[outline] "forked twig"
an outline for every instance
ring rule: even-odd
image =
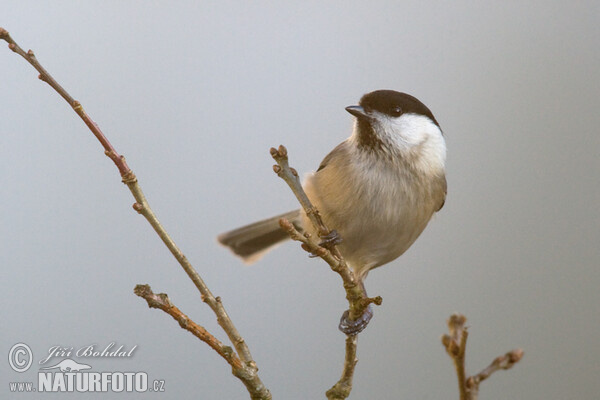
[[[137,285],[134,289],[134,293],[140,297],[144,298],[147,302],[149,307],[160,309],[174,318],[182,328],[187,330],[195,336],[206,343],[230,364],[234,371],[243,370],[243,364],[237,355],[230,346],[225,346],[215,337],[203,327],[197,324],[193,321],[171,302],[167,294],[161,293],[155,294],[149,285]]]
[[[372,303],[378,305],[382,304],[382,298],[378,296],[373,298],[368,297],[362,285],[358,284],[353,272],[334,244],[328,248],[323,247],[308,235],[300,233],[291,222],[282,218],[279,222],[283,230],[287,232],[292,239],[301,242],[304,250],[323,259],[342,279],[349,306],[349,317],[353,320],[359,318]],[[324,223],[316,207],[311,203],[300,182],[297,171],[289,166],[287,149],[281,144],[278,149],[270,148],[271,155],[278,164],[273,166],[274,172],[287,183],[303,208],[306,214],[313,224],[320,237],[328,236],[332,233]],[[346,337],[345,357],[342,375],[339,381],[330,389],[326,393],[328,399],[344,399],[348,397],[352,388],[352,378],[357,361],[356,354],[358,334],[353,334]]]
[[[468,331],[465,325],[466,321],[466,317],[460,314],[453,314],[448,320],[449,333],[442,336],[442,343],[454,363],[458,380],[460,400],[477,400],[479,391],[479,384],[493,373],[502,369],[509,369],[523,357],[524,353],[522,349],[516,349],[494,359],[490,365],[477,374],[466,378],[465,365],[465,355],[468,335]]]
[[[298,232],[290,222],[282,219],[280,225],[290,236],[294,240],[302,242],[304,249],[321,258],[330,265],[331,269],[340,275],[342,279],[347,299],[349,303],[350,319],[358,319],[371,303],[380,305],[382,301],[381,297],[369,298],[364,290],[363,286],[359,284],[353,272],[341,255],[335,245],[326,248],[319,245],[314,239]],[[311,203],[300,182],[297,171],[289,166],[287,149],[281,144],[278,149],[270,148],[271,155],[277,163],[273,168],[275,173],[286,182],[299,201],[305,212],[321,236],[330,235],[332,231],[325,225],[316,207]]]
[[[39,72],[39,79],[47,83],[71,106],[102,145],[107,156],[111,159],[118,169],[123,182],[127,185],[136,201],[132,206],[136,211],[144,216],[179,263],[198,289],[204,302],[208,304],[215,314],[218,322],[229,338],[242,364],[242,368],[236,376],[244,383],[253,399],[271,399],[271,394],[261,381],[257,373],[258,369],[251,355],[248,347],[228,315],[219,297],[215,297],[161,224],[149,205],[142,191],[135,174],[128,166],[123,156],[119,154],[97,125],[85,111],[80,103],[73,98],[46,70],[38,61],[32,50],[24,51],[12,38],[4,28],[0,28],[0,39],[5,40],[9,45],[9,49],[21,56]],[[165,311],[174,309],[159,307]]]

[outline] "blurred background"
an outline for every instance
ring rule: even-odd
[[[315,169],[327,152],[349,135],[353,118],[343,110],[367,92],[384,88],[412,93],[432,109],[447,138],[447,203],[406,255],[369,275],[368,294],[385,298],[367,330],[360,336],[352,399],[458,399],[455,371],[439,340],[451,312],[463,312],[471,325],[466,368],[475,374],[502,353],[521,346],[526,357],[512,370],[499,372],[481,385],[480,399],[595,399],[600,389],[600,245],[600,137],[597,132],[600,121],[600,7],[598,2],[502,1],[247,2],[5,1],[0,23],[24,49],[32,48],[45,67],[81,103],[132,167],[158,217],[225,306],[250,347],[264,381],[276,399],[322,398],[341,373],[345,337],[335,327],[347,304],[339,278],[322,261],[311,259],[294,243],[283,245],[249,268],[215,242],[217,233],[298,207],[290,191],[272,172],[269,147],[286,144],[293,167],[305,173]],[[3,45],[0,55],[0,180],[2,187],[0,215],[2,326],[0,333],[0,398],[32,398],[9,392],[9,382],[37,381],[38,363],[53,345],[77,349],[87,345],[137,347],[131,359],[74,359],[92,365],[94,371],[146,371],[150,379],[165,380],[165,398],[244,399],[249,396],[223,360],[161,311],[152,310],[131,291],[137,283],[149,283],[155,292],[166,292],[177,306],[224,341],[225,335],[185,274],[142,217],[131,209],[132,197],[95,139],[68,105],[41,80],[30,66]],[[10,347],[21,341],[34,353],[32,369],[19,375],[6,362]],[[118,394],[111,397],[158,397],[157,393]],[[86,392],[81,398],[106,398]],[[61,392],[45,398],[65,398]]]

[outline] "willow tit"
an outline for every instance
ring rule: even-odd
[[[326,226],[337,231],[342,241],[338,248],[341,254],[352,268],[358,280],[362,283],[370,270],[396,259],[406,251],[423,231],[434,213],[440,210],[444,204],[446,195],[445,161],[446,147],[442,131],[431,111],[414,96],[390,90],[379,90],[364,95],[357,106],[345,107],[347,111],[356,118],[351,136],[332,150],[321,163],[317,171],[307,176],[303,186],[308,197],[320,212]],[[217,240],[249,263],[254,262],[274,245],[289,238],[278,224],[279,218],[286,218],[300,230],[319,236],[302,209],[290,212],[251,224],[220,235]]]

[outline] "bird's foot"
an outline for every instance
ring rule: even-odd
[[[351,320],[349,317],[349,310],[346,310],[343,314],[340,320],[339,327],[338,325],[339,330],[349,336],[358,334],[359,333],[366,328],[369,322],[373,316],[373,312],[370,303],[359,318],[355,320]]]
[[[340,244],[342,240],[341,236],[338,234],[336,230],[332,230],[326,235],[320,236],[321,241],[318,245],[321,247],[328,250],[331,250],[333,246]],[[323,250],[322,248],[318,250],[313,252],[308,249],[308,246],[303,246],[303,248],[310,253],[309,256],[311,258],[319,257],[324,254],[320,254],[319,255],[319,250]]]
[[[343,241],[341,237],[336,230],[332,230],[326,235],[321,236],[319,237],[323,240],[319,243],[320,246],[328,249],[329,250],[334,246],[339,244]]]

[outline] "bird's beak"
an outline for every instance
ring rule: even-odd
[[[358,106],[354,105],[356,106],[349,106],[345,108],[345,110],[354,116],[358,118],[365,118],[369,117],[368,113],[366,112],[362,106]]]

